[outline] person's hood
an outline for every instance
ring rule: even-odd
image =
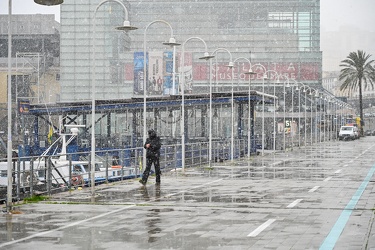
[[[148,131],[148,134],[150,138],[155,138],[156,136],[156,132],[152,129]]]

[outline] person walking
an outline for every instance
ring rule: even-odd
[[[160,150],[161,146],[160,137],[157,136],[156,132],[152,129],[148,131],[148,136],[149,136],[146,140],[144,147],[146,150],[146,168],[144,172],[143,173],[142,178],[139,182],[143,185],[146,185],[151,169],[152,164],[154,164],[155,171],[156,175],[156,184],[160,184],[160,175],[161,175],[159,159],[160,155]]]

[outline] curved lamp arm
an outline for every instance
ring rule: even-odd
[[[104,0],[98,4],[95,10],[95,15],[97,11],[100,7],[101,6],[105,3],[108,2],[115,2],[119,4],[123,7],[125,14],[125,20],[128,20],[128,11],[124,4],[121,2],[117,0]]]
[[[228,65],[228,67],[232,68],[233,66],[234,68],[234,63],[232,59],[232,55],[230,51],[228,49],[224,48],[219,48],[215,49],[213,53],[212,54],[212,55],[217,54],[218,51],[223,51],[227,52],[230,56],[230,61]]]

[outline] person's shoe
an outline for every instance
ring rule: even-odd
[[[141,179],[141,180],[138,181],[143,185],[146,185],[146,182]]]
[[[160,182],[156,182],[155,185],[160,186]]]

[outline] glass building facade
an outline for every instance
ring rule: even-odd
[[[176,75],[183,76],[180,72],[184,71],[185,88],[192,93],[208,92],[210,72],[217,91],[228,91],[234,83],[238,90],[248,89],[249,77],[243,73],[248,72],[251,63],[252,69],[260,74],[252,76],[251,82],[255,88],[262,83],[261,71],[270,73],[270,79],[275,78],[275,73],[282,75],[284,79],[291,79],[311,86],[321,86],[322,54],[320,50],[320,0],[250,0],[228,1],[215,0],[207,1],[179,1],[175,0],[159,1],[147,0],[143,1],[133,0],[123,1],[128,10],[131,24],[140,28],[134,31],[124,32],[115,31],[114,27],[121,25],[124,19],[124,13],[120,4],[112,1],[101,5],[94,18],[95,8],[101,0],[89,1],[65,0],[61,8],[61,101],[91,100],[92,72],[95,66],[96,99],[122,99],[144,94],[143,77],[147,77],[147,95],[178,93],[178,89],[174,92],[172,84],[173,66],[173,49],[161,43],[168,41],[171,31],[167,24],[156,20],[163,20],[171,25],[176,41],[184,45],[176,47]],[[216,51],[212,69],[209,73],[209,63],[198,59],[205,51],[205,47],[200,38],[207,44],[209,54]],[[229,53],[218,48],[229,50],[234,63],[233,76],[226,66],[230,60]],[[147,50],[146,67],[147,73],[143,72],[143,48],[145,41]],[[181,60],[181,50],[185,51],[183,64]],[[179,81],[175,79],[175,88]],[[94,19],[96,24],[94,33]],[[197,36],[199,39],[190,39]]]
[[[93,70],[95,67],[96,99],[120,99],[119,93],[131,92],[124,83],[124,67],[126,60],[121,56],[126,48],[129,48],[130,38],[126,33],[117,31],[113,27],[122,25],[124,18],[124,11],[121,5],[112,2],[102,5],[96,12],[96,7],[102,1],[86,1],[66,0],[61,7],[61,80],[61,102],[90,100],[91,96],[91,88],[93,81]]]

